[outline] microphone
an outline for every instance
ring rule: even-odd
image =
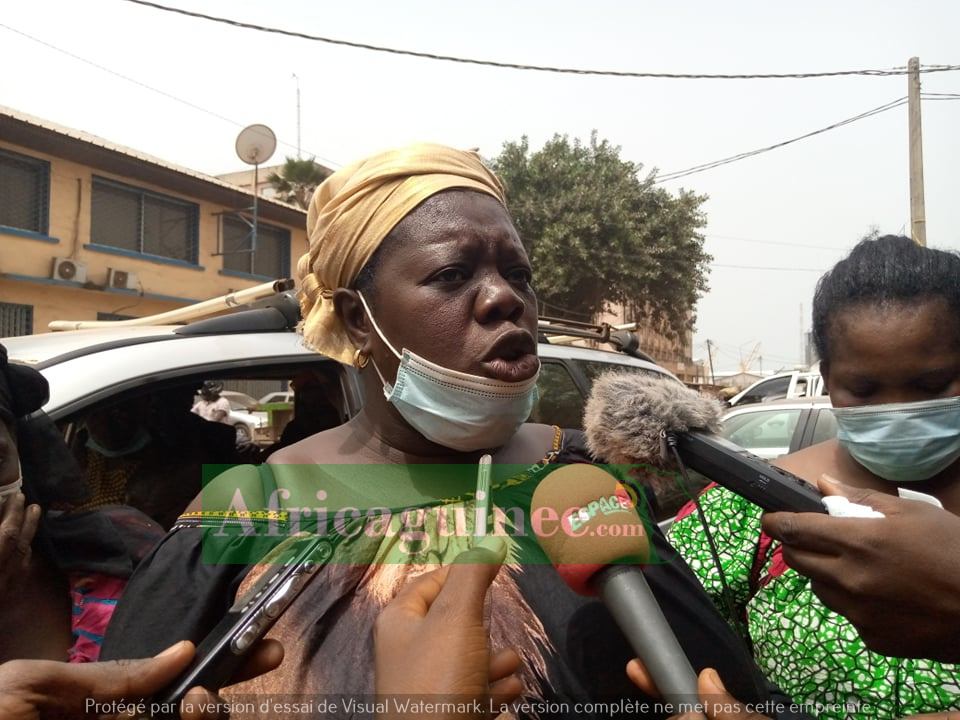
[[[584,411],[584,425],[589,452],[614,464],[648,463],[661,469],[669,467],[664,450],[663,433],[676,433],[697,429],[717,434],[722,428],[720,404],[695,392],[671,376],[621,372],[607,372],[594,381]]]
[[[664,699],[676,708],[698,703],[697,676],[652,593],[640,567],[649,560],[649,543],[635,506],[636,494],[603,469],[592,465],[579,464],[565,466],[553,471],[539,483],[532,498],[531,517],[559,519],[560,528],[551,533],[538,532],[540,545],[567,585],[577,593],[589,596],[599,595],[634,650],[646,666]]]
[[[656,469],[677,469],[666,449],[673,449],[685,465],[768,511],[826,512],[821,493],[813,486],[802,479],[769,463],[717,434],[721,427],[721,407],[718,402],[700,395],[670,376],[634,373],[613,372],[602,375],[594,382],[584,411],[584,425],[588,448],[594,456],[615,464],[644,464]]]

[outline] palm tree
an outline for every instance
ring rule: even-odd
[[[271,173],[267,180],[277,193],[279,199],[306,209],[316,188],[331,172],[315,162],[314,158],[304,159],[287,157],[281,173]]]

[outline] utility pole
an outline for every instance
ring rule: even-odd
[[[909,167],[911,230],[912,237],[920,246],[926,246],[925,209],[923,175],[920,81],[920,66],[918,57],[912,57],[908,62],[908,105],[909,127]]]
[[[711,341],[707,338],[706,342],[710,371],[711,385],[715,385],[715,379],[713,363],[712,356],[712,350]]]

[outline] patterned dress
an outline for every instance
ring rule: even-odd
[[[97,661],[104,635],[118,601],[136,565],[164,535],[163,528],[141,512],[129,506],[109,505],[92,510],[72,511],[49,511],[44,517],[36,545],[67,579],[71,601],[72,646],[69,650],[69,662],[79,663]]]
[[[853,626],[844,618],[825,607],[811,590],[811,581],[785,565],[780,544],[761,532],[759,508],[725,489],[712,484],[699,498],[718,551],[731,596],[734,614],[746,620],[757,663],[770,679],[816,717],[827,719],[872,720],[901,717],[914,714],[960,709],[960,666],[925,660],[887,657],[869,651]],[[720,577],[706,542],[703,526],[692,502],[680,510],[668,537],[698,576],[722,613],[730,617],[722,595]]]
[[[126,583],[126,578],[119,578],[99,573],[69,573],[68,577],[70,588],[72,611],[72,634],[73,644],[69,651],[69,662],[92,662],[98,659],[105,631],[120,596]]]

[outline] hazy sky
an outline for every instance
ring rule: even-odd
[[[424,139],[478,149],[487,157],[498,155],[503,143],[527,135],[534,150],[557,132],[586,140],[592,130],[622,149],[620,157],[668,173],[786,141],[905,97],[906,76],[728,80],[615,78],[497,68],[409,57],[260,32],[158,10],[123,0],[33,0],[5,4],[0,23],[0,103],[199,171],[215,174],[244,169],[234,150],[236,135],[246,124],[267,123],[280,139],[274,162],[297,153],[299,127],[301,153],[335,166],[397,144]],[[162,4],[249,23],[356,43],[508,63],[625,72],[754,74],[903,68],[912,55],[928,66],[960,64],[956,40],[960,6],[954,0],[905,2],[883,0],[774,2],[645,2],[641,0],[495,0],[484,2],[372,0],[334,3],[321,0],[162,0]],[[769,371],[800,362],[802,332],[809,329],[810,302],[816,279],[871,229],[910,234],[907,108],[902,106],[773,151],[668,183],[707,194],[707,249],[713,256],[709,292],[699,304],[693,356],[705,359],[707,338],[715,345],[714,366],[733,370],[758,347],[752,369]],[[929,99],[922,106],[928,245],[960,249],[960,203],[955,200],[960,162],[960,103]],[[922,75],[924,93],[960,94],[960,70]]]

